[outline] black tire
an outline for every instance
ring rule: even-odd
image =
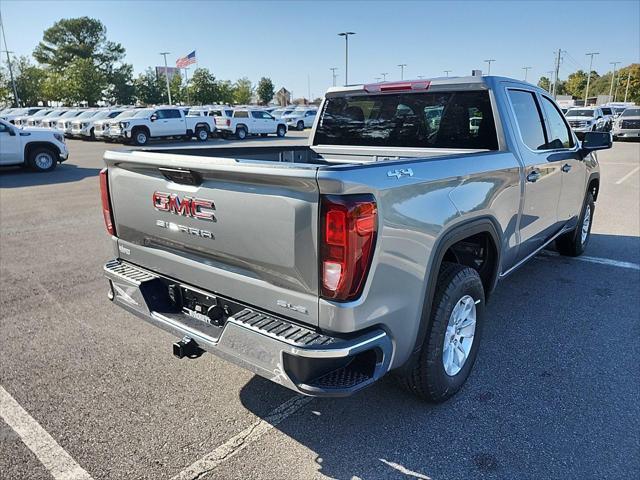
[[[95,131],[93,127],[92,129],[91,127],[90,132],[89,138],[91,141],[95,141],[96,139],[95,135]]]
[[[44,147],[32,149],[29,155],[27,162],[30,169],[37,172],[46,172],[51,171],[56,168],[58,162],[56,153],[53,149]]]
[[[278,137],[282,138],[283,137],[286,135],[286,127],[283,125],[278,125],[276,133]]]
[[[421,398],[434,403],[443,402],[455,394],[464,384],[472,369],[478,352],[484,320],[484,308],[485,302],[484,289],[478,272],[474,269],[455,263],[443,262],[439,273],[431,311],[424,314],[429,316],[429,326],[416,363],[399,378],[401,385]],[[445,341],[448,326],[454,307],[468,295],[473,299],[476,316],[475,331],[468,354],[458,372],[450,376],[444,367]],[[469,339],[464,337],[460,344],[465,341]],[[447,337],[453,343],[453,337]]]
[[[139,128],[132,131],[132,136],[131,140],[134,145],[142,146],[147,144],[149,140],[149,135],[147,131]]]
[[[262,137],[266,137],[269,135],[266,133],[261,133],[260,136]]]
[[[580,216],[575,229],[557,238],[555,243],[557,251],[562,255],[576,257],[584,253],[589,242],[595,209],[595,205],[592,193],[588,192],[585,198]]]
[[[236,138],[240,140],[242,140],[246,139],[247,135],[247,131],[245,127],[241,126],[236,128]]]
[[[186,142],[190,141],[192,137],[191,136],[191,135],[186,134],[181,137],[182,141]]]
[[[209,133],[207,129],[203,127],[196,128],[195,135],[198,141],[203,142],[207,141],[209,137]]]
[[[304,121],[300,120],[299,122],[298,120],[296,127],[298,131],[303,131],[304,129]]]

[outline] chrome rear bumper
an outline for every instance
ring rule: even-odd
[[[237,312],[224,319],[224,325],[216,328],[203,321],[171,308],[167,284],[177,282],[121,260],[112,260],[103,267],[110,284],[110,298],[118,305],[154,325],[179,337],[190,337],[201,349],[215,354],[270,380],[303,394],[317,396],[347,396],[372,384],[388,371],[392,354],[392,341],[383,329],[370,330],[347,338],[339,338],[319,333],[307,326],[302,326],[282,317],[228,300]],[[202,292],[196,288],[180,284],[186,288]]]

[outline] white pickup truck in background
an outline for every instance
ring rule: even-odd
[[[200,141],[206,141],[211,133],[215,131],[214,117],[205,116],[186,116],[182,108],[166,106],[141,109],[132,117],[121,122],[110,130],[111,136],[116,136],[126,143],[132,143],[136,145],[146,145],[151,138],[176,137],[182,137],[187,140],[194,136]]]
[[[224,115],[215,115],[217,128],[223,137],[228,138],[233,135],[238,139],[243,140],[250,135],[257,135],[266,136],[270,134],[275,134],[279,137],[285,137],[287,130],[285,119],[279,119],[274,117],[269,113],[262,109],[246,108],[237,108],[232,111],[228,110],[221,111]]]
[[[67,160],[69,153],[62,133],[40,128],[19,128],[4,120],[0,120],[0,166],[23,165],[39,172],[51,171],[60,163]]]

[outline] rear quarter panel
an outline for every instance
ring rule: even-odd
[[[490,217],[498,227],[504,253],[503,262],[510,262],[510,256],[517,246],[516,225],[520,207],[520,166],[515,156],[506,151],[498,151],[454,156],[441,158],[381,163],[364,167],[351,166],[318,171],[319,191],[324,194],[344,194],[371,193],[375,196],[379,210],[377,243],[371,268],[362,296],[357,300],[346,303],[337,303],[321,299],[319,303],[319,326],[333,332],[348,332],[379,325],[390,333],[395,346],[392,368],[400,367],[408,358],[415,344],[428,285],[437,278],[430,278],[436,244],[449,229],[475,218]],[[397,178],[386,173],[399,168],[411,168],[414,176]]]

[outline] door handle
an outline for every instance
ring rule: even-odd
[[[539,171],[535,170],[534,170],[527,175],[526,179],[529,183],[530,182],[534,183],[541,178],[541,175]]]
[[[567,173],[571,170],[572,166],[569,164],[565,164],[564,166],[563,164],[562,171],[566,173]]]

